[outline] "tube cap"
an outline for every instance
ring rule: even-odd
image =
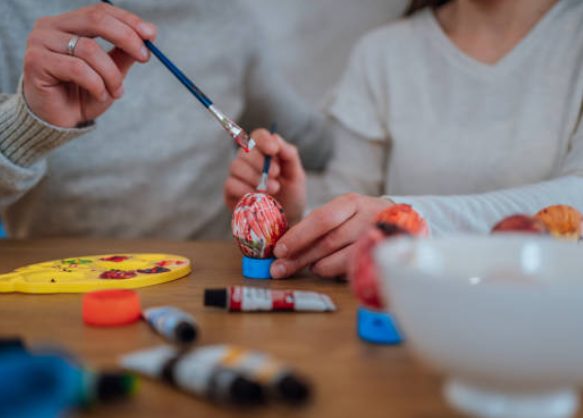
[[[257,383],[240,376],[234,379],[228,391],[230,402],[240,405],[256,405],[264,402],[264,394],[263,387]]]
[[[228,291],[225,287],[221,289],[204,289],[204,306],[208,307],[212,307],[227,308],[228,304]]]
[[[136,392],[137,388],[137,378],[133,375],[123,372],[107,372],[98,374],[95,390],[96,400],[103,403],[112,402],[128,398]]]
[[[302,403],[308,400],[310,396],[310,387],[306,382],[294,375],[288,374],[283,377],[276,385],[278,394],[284,400],[293,404],[298,403]]]
[[[270,268],[272,263],[274,262],[275,258],[258,259],[245,256],[243,256],[242,263],[242,272],[244,277],[251,279],[271,279]]]
[[[138,294],[132,290],[118,289],[113,290],[103,290],[87,293],[83,298],[83,305],[82,312],[83,320],[87,325],[108,327],[109,326],[119,326],[131,324],[139,320],[141,316],[141,308]]]
[[[4,337],[0,339],[0,353],[11,351],[22,352],[26,352],[26,347],[23,340],[18,337]]]
[[[176,341],[183,344],[187,344],[191,343],[195,341],[198,335],[198,331],[196,327],[190,322],[182,321],[176,327],[174,332]]]

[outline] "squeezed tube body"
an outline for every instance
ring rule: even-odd
[[[150,308],[143,311],[143,316],[150,326],[158,333],[170,342],[184,344],[190,344],[196,340],[198,333],[198,327],[196,321],[192,316],[178,308],[167,306]]]
[[[205,289],[204,302],[205,306],[212,306],[226,309],[232,312],[250,312],[263,311],[268,312],[283,311],[294,312],[332,312],[337,309],[330,297],[321,293],[309,291],[287,290],[281,290],[253,287],[235,286],[233,287],[218,289]]]
[[[248,379],[239,371],[221,366],[221,361],[224,355],[224,350],[205,348],[183,353],[170,346],[164,346],[134,353],[122,357],[121,362],[122,367],[149,377],[161,379],[187,392],[219,402],[226,402],[238,404],[257,404],[262,402],[264,395],[262,386]]]
[[[289,368],[264,353],[244,349],[240,347],[227,345],[205,346],[186,353],[169,346],[165,346],[130,354],[121,359],[121,366],[127,369],[150,377],[162,379],[188,392],[218,401],[242,404],[252,404],[261,402],[265,395],[291,402],[297,403],[305,401],[310,395],[309,385]]]

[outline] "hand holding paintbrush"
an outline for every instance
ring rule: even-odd
[[[22,90],[27,105],[34,115],[52,125],[62,128],[73,128],[88,125],[107,111],[115,101],[123,95],[123,81],[134,62],[146,62],[150,58],[142,40],[154,39],[156,35],[156,27],[135,15],[117,8],[95,4],[46,18],[38,19],[28,37],[24,58]],[[96,38],[105,39],[114,47],[107,52],[97,43]],[[26,159],[19,162],[27,165]],[[25,11],[29,6],[23,6]]]
[[[279,135],[273,134],[263,128],[252,133],[257,143],[255,149],[249,153],[240,152],[231,165],[229,177],[225,184],[224,194],[226,203],[230,209],[234,208],[241,197],[257,190],[263,191],[271,195],[281,203],[291,225],[300,220],[306,205],[306,177],[296,148],[282,139]]]
[[[221,125],[237,143],[241,147],[247,152],[254,148],[256,142],[243,129],[230,119],[216,107],[213,103],[184,73],[149,40],[145,40],[144,44],[159,60],[180,82],[217,120]],[[101,0],[103,2],[114,6],[110,0]]]

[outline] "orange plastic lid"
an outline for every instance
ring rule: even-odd
[[[98,326],[120,326],[130,324],[139,320],[141,316],[141,309],[139,297],[135,291],[122,289],[117,289],[113,290],[104,290],[89,292],[83,298],[82,316],[84,321],[87,325]]]

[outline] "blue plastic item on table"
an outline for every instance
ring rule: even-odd
[[[384,345],[395,345],[400,344],[403,340],[394,320],[391,315],[385,312],[368,309],[364,307],[359,307],[357,313],[357,330],[359,338],[370,343]]]
[[[275,259],[275,258],[258,259],[245,256],[243,256],[242,263],[242,273],[245,278],[254,279],[271,279],[270,268]]]
[[[60,417],[64,411],[79,404],[82,394],[82,371],[63,358],[55,355],[32,356],[23,351],[11,350],[0,355],[0,416],[15,418],[47,418]]]

